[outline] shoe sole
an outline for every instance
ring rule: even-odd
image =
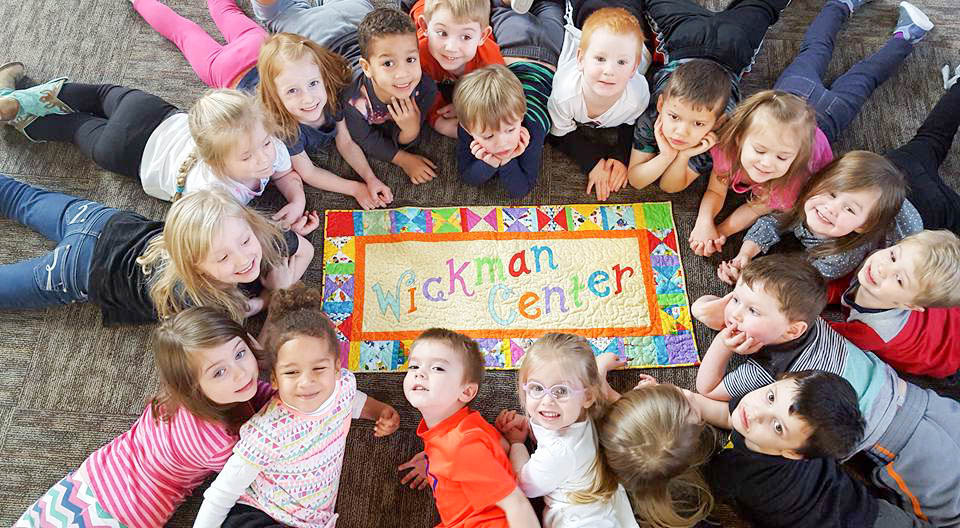
[[[516,12],[522,14],[527,14],[532,6],[534,0],[511,0],[511,9]]]
[[[929,31],[935,26],[925,13],[924,13],[911,3],[904,1],[899,4],[899,7],[905,10],[915,25],[925,31]]]
[[[20,78],[25,74],[26,70],[25,66],[22,62],[14,61],[12,62],[8,62],[0,66],[0,75],[4,74],[8,69],[19,67],[21,71],[15,75],[16,78]]]

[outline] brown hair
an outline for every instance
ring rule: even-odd
[[[688,103],[696,110],[708,109],[713,111],[718,118],[723,115],[727,102],[731,95],[731,82],[728,73],[717,63],[711,60],[701,59],[693,59],[678,66],[672,74],[663,90],[662,95],[665,99],[676,97]]]
[[[678,387],[668,385],[648,385],[625,393],[622,398],[612,405],[600,430],[600,444],[611,468],[632,498],[635,513],[650,525],[665,528],[685,528],[693,526],[708,515],[714,504],[713,496],[699,469],[709,458],[717,444],[717,436],[713,429],[703,424],[690,423],[692,412],[689,402]]]
[[[279,33],[271,36],[261,47],[257,65],[260,77],[257,92],[260,103],[278,127],[278,135],[287,143],[295,142],[298,138],[299,132],[298,121],[286,109],[279,95],[275,81],[285,66],[308,56],[319,69],[327,100],[325,108],[329,114],[336,114],[339,104],[339,94],[352,79],[352,72],[345,59],[338,54],[305,37],[291,33]]]
[[[585,338],[571,334],[549,333],[538,339],[524,355],[517,376],[518,394],[522,407],[526,407],[526,393],[522,387],[540,366],[549,364],[560,365],[563,371],[581,383],[594,402],[587,410],[588,418],[595,426],[603,416],[607,408],[607,403],[604,398],[601,378],[592,348]],[[603,456],[602,449],[598,446],[594,467],[594,476],[590,488],[568,494],[572,503],[585,504],[609,500],[617,489],[618,481]]]
[[[732,177],[743,169],[740,160],[744,140],[759,115],[766,115],[774,121],[780,129],[794,131],[801,143],[797,155],[785,174],[780,177],[762,183],[754,187],[753,198],[768,201],[771,195],[791,186],[797,179],[807,177],[817,127],[814,109],[804,99],[786,92],[775,90],[765,90],[753,95],[739,104],[730,117],[719,130],[717,146],[730,162],[730,172],[718,175],[721,182],[729,183]]]
[[[827,304],[826,289],[826,281],[819,271],[805,258],[798,254],[774,254],[754,259],[741,271],[740,280],[754,291],[759,286],[768,294],[777,299],[782,313],[791,321],[804,321],[809,326],[813,325]]]
[[[259,361],[260,352],[255,342],[239,323],[233,320],[226,311],[209,307],[194,307],[185,310],[161,322],[153,332],[155,357],[161,388],[159,394],[150,401],[150,406],[156,420],[170,421],[181,408],[203,420],[224,425],[231,434],[236,434],[241,424],[255,412],[249,402],[239,402],[222,406],[212,401],[202,392],[199,381],[200,370],[199,361],[202,350],[219,346],[240,337]]]
[[[460,358],[464,366],[464,383],[476,383],[479,387],[485,374],[485,363],[483,355],[476,341],[463,334],[442,328],[431,328],[420,334],[411,345],[411,351],[420,343],[427,341],[439,342],[454,351]]]
[[[449,10],[454,20],[459,21],[465,20],[479,24],[482,30],[490,25],[490,2],[487,0],[424,0],[423,16],[425,21],[429,22],[436,10],[444,7]]]
[[[830,163],[807,183],[791,210],[780,218],[781,227],[790,227],[802,222],[805,216],[805,203],[812,197],[833,192],[847,192],[871,189],[880,190],[880,196],[874,204],[859,232],[853,231],[844,236],[830,239],[807,251],[811,257],[821,257],[845,252],[863,245],[873,245],[879,243],[899,212],[906,197],[906,183],[903,175],[886,157],[867,151],[851,151]]]
[[[320,289],[306,286],[303,282],[298,282],[290,288],[276,291],[271,298],[268,316],[264,326],[265,340],[264,338],[265,353],[263,369],[272,373],[276,363],[279,350],[286,342],[299,337],[314,337],[324,342],[336,361],[339,357],[338,340],[332,323],[323,310],[324,295]]]
[[[919,286],[919,291],[913,303],[925,307],[941,307],[960,306],[960,247],[960,238],[955,234],[946,230],[925,230],[905,238],[897,245],[910,244],[918,246],[921,250],[922,259],[920,258],[914,271],[915,279]]]
[[[521,81],[504,65],[488,65],[464,76],[456,84],[453,101],[461,126],[471,134],[498,130],[504,121],[522,119],[526,111],[526,102]]]
[[[605,7],[597,10],[590,14],[584,22],[581,31],[581,37],[579,51],[584,54],[589,47],[593,33],[599,29],[604,29],[615,35],[627,35],[632,36],[636,39],[638,46],[636,60],[638,64],[641,60],[645,38],[639,22],[629,11],[623,8]]]
[[[410,16],[394,8],[380,7],[368,13],[357,27],[358,44],[362,57],[366,60],[370,59],[371,46],[376,39],[388,36],[410,34],[416,36],[416,29]]]

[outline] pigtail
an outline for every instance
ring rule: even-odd
[[[176,189],[171,201],[175,202],[180,199],[185,191],[186,180],[189,173],[196,165],[198,161],[197,152],[195,148],[184,160],[179,167],[176,182]]]

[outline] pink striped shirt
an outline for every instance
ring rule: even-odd
[[[129,430],[92,454],[84,463],[84,469],[102,507],[122,523],[132,528],[153,528],[163,526],[187,495],[213,472],[220,470],[232,453],[237,437],[228,433],[224,426],[202,420],[182,409],[168,422],[156,421],[149,404],[140,417]],[[268,383],[260,381],[257,393],[251,401],[250,415],[274,394]]]

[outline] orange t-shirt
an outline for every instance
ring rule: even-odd
[[[432,125],[436,122],[438,110],[452,101],[453,86],[460,76],[456,76],[443,69],[434,57],[430,54],[426,29],[417,24],[417,20],[423,14],[425,0],[418,0],[411,9],[410,15],[417,27],[417,33],[420,58],[423,72],[429,76],[436,82],[438,89],[438,95],[428,113],[427,120]],[[462,75],[487,65],[504,63],[499,47],[491,34],[478,46],[476,54],[473,59],[466,63]]]
[[[427,462],[427,471],[441,521],[437,528],[509,528],[505,512],[495,504],[511,493],[517,486],[516,478],[507,455],[502,446],[500,433],[484,419],[480,413],[465,407],[429,430],[422,419],[416,433],[423,439]]]

